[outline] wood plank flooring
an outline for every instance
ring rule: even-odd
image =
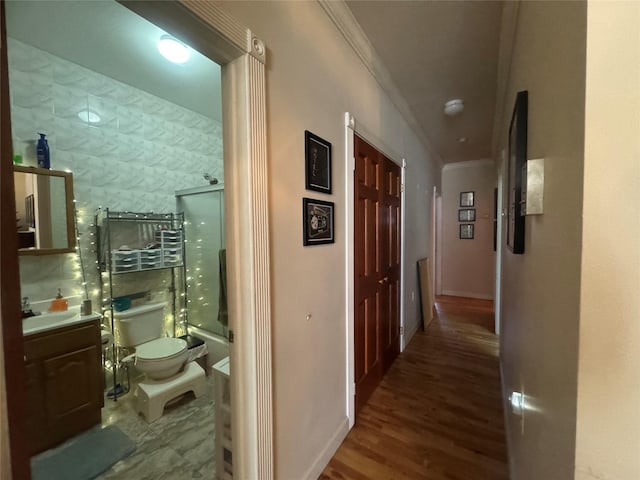
[[[425,332],[419,331],[391,368],[358,417],[356,424],[322,474],[320,480],[422,479],[437,480],[493,480],[508,479],[506,450],[502,410],[497,338],[493,333],[493,307],[491,301],[442,296],[436,298],[437,316]]]

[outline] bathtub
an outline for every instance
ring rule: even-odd
[[[229,348],[227,339],[197,327],[189,325],[188,329],[190,335],[193,335],[204,340],[207,347],[208,354],[207,369],[207,374],[210,373],[211,366],[229,355]]]

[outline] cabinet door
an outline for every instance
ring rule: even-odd
[[[43,363],[45,382],[46,405],[49,427],[53,441],[60,441],[76,433],[87,429],[100,422],[101,391],[100,386],[100,364],[98,347],[93,345],[75,351],[46,359]]]
[[[26,418],[27,445],[31,454],[41,451],[47,448],[48,444],[48,439],[46,434],[47,424],[47,417],[45,401],[46,399],[41,376],[39,365],[38,363],[30,362],[25,365],[26,380],[25,384],[27,392],[27,410],[28,414]]]

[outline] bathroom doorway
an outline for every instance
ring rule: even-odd
[[[227,203],[227,213],[235,214],[238,226],[227,243],[235,245],[228,253],[228,270],[236,285],[242,290],[267,292],[257,300],[240,298],[240,291],[229,292],[230,311],[237,314],[245,312],[241,319],[257,328],[240,329],[248,342],[231,352],[232,357],[255,360],[239,364],[236,372],[242,378],[232,383],[235,401],[242,398],[241,411],[247,409],[255,414],[255,403],[259,398],[259,409],[266,409],[266,415],[241,427],[234,424],[234,449],[237,445],[240,460],[236,472],[242,477],[242,472],[261,471],[261,478],[271,477],[271,442],[262,442],[258,447],[252,439],[256,431],[264,438],[271,439],[270,386],[270,336],[268,310],[269,278],[260,272],[268,272],[268,249],[264,233],[267,221],[265,180],[261,175],[265,169],[264,116],[250,124],[246,119],[264,108],[264,97],[256,98],[251,93],[233,102],[225,116],[233,121],[228,125],[234,135],[224,154],[224,165],[230,167],[229,178],[241,187],[233,191]],[[254,94],[264,89],[264,47],[258,40],[254,44],[261,52],[249,54],[245,45],[226,30],[231,27],[239,28],[216,8],[209,8],[207,12],[189,11],[189,7],[166,1],[163,5],[151,4],[133,4],[128,6],[163,25],[164,30],[184,34],[183,39],[193,45],[206,46],[207,53],[220,61],[227,72],[227,92],[244,92],[251,83]],[[114,145],[105,133],[106,129],[95,128],[96,113],[104,122],[118,129],[127,122],[121,122],[118,105],[114,115],[107,102],[101,102],[105,112],[103,117],[91,107],[100,104],[100,95],[88,94],[99,98],[88,96],[86,112],[52,108],[52,115],[26,115],[38,122],[52,121],[55,128],[56,116],[65,117],[67,127],[79,117],[89,138],[66,133],[62,129],[60,135],[50,135],[52,150],[62,151],[74,141],[79,142],[76,146],[85,156],[99,156],[113,152],[131,155],[137,145],[131,144],[126,146]],[[141,183],[119,189],[103,185],[103,203],[119,201],[126,212],[126,195],[131,191],[138,193],[145,182],[154,188],[167,186],[166,182],[151,179],[159,168],[156,163],[134,176],[126,168],[134,165],[121,160],[119,166],[110,169],[101,162],[105,168],[92,170],[90,164],[79,160],[76,171],[77,179],[85,176],[97,181],[114,180],[114,172],[124,174],[123,181],[134,179]],[[17,105],[12,111],[21,113],[20,109],[47,107],[51,100],[45,97],[54,89],[52,84],[41,85],[36,75],[22,71],[28,81],[20,84],[38,89],[39,94],[34,96],[20,92],[16,94],[12,83],[12,101],[22,101],[31,96],[34,105]],[[193,158],[169,155],[163,163],[168,166],[179,164],[183,166]],[[247,250],[260,252],[259,260],[243,270],[239,265],[249,256]],[[27,59],[25,68],[39,68],[39,55],[20,55],[21,60]],[[44,270],[54,271],[59,269],[52,257],[43,257]],[[81,204],[83,191],[94,193],[92,184],[88,187],[80,182],[76,194]],[[242,245],[234,242],[238,233],[242,234],[247,229],[251,230]],[[92,81],[81,84],[104,86],[103,78],[90,76]],[[80,71],[73,68],[54,68],[62,76]],[[93,2],[85,4],[74,4],[73,7],[103,6],[108,2]],[[267,388],[252,388],[258,394],[246,394],[248,386],[256,383]],[[58,88],[62,96],[74,101],[77,96]],[[43,268],[42,264],[20,269],[28,273]],[[223,40],[215,47],[211,47],[211,35]],[[250,215],[255,208],[265,211],[257,218]],[[72,162],[78,160],[72,151],[65,161]],[[143,192],[139,200],[160,200],[148,197]],[[258,344],[257,351],[248,351],[248,346]],[[53,8],[63,8],[65,2],[57,2]],[[80,250],[83,251],[83,235],[80,231]],[[236,320],[231,315],[229,323],[231,330]],[[203,21],[194,27],[194,16]],[[252,163],[252,172],[247,173],[247,163]],[[250,341],[252,336],[259,336],[259,342]],[[252,313],[247,312],[248,304],[252,305]],[[172,175],[174,179],[185,180],[178,175]],[[91,292],[92,296],[100,296],[101,292]],[[79,274],[83,276],[84,269],[81,264]],[[82,291],[89,282],[82,281]],[[85,220],[79,215],[79,226]],[[42,129],[34,124],[29,129]],[[166,128],[168,135],[176,132]],[[143,146],[148,147],[148,140],[144,140]],[[180,189],[173,184],[170,190]],[[85,20],[90,25],[101,25]],[[16,352],[4,351],[9,356]],[[259,134],[251,134],[255,128]],[[25,150],[24,159],[29,156]],[[24,280],[29,276],[22,274]],[[154,160],[159,157],[151,155]]]

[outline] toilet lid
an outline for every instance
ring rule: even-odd
[[[150,360],[164,358],[172,356],[181,353],[186,349],[187,345],[184,339],[164,337],[147,342],[136,347],[136,356],[141,359]]]

